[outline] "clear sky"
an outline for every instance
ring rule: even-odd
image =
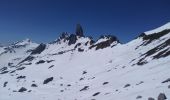
[[[65,32],[74,33],[76,24],[79,23],[83,26],[86,36],[91,36],[97,38],[102,34],[111,34],[117,36],[119,40],[125,43],[131,40],[137,36],[141,33],[157,27],[162,25],[170,21],[170,0],[0,0],[0,43],[8,43],[14,41],[22,40],[26,38],[29,38],[34,41],[39,43],[44,42],[46,43],[54,40],[58,37],[61,32]]]

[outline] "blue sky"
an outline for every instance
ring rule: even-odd
[[[157,27],[166,23],[170,21],[170,0],[0,0],[0,43],[9,43],[15,41],[22,40],[26,38],[29,38],[34,41],[39,43],[42,42],[46,43],[54,40],[58,37],[61,32],[65,32],[74,33],[76,24],[79,23],[82,25],[86,36],[91,36],[97,38],[103,34],[111,34],[116,36],[124,43],[129,41],[133,39],[143,32]]]

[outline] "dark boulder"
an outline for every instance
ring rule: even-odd
[[[22,70],[26,68],[24,67],[20,67],[20,68],[15,69],[17,70]]]
[[[8,66],[12,66],[14,64],[9,62],[8,65]]]
[[[160,93],[158,97],[158,100],[166,100],[167,98],[165,94],[164,93]]]
[[[78,48],[79,53],[80,52],[83,52],[84,50],[85,49]]]
[[[4,87],[6,87],[8,83],[9,82],[4,82],[3,88]]]
[[[83,73],[83,75],[87,73],[87,71],[83,71],[82,75]]]
[[[43,60],[39,60],[41,61],[36,62],[36,64],[41,64],[46,62]]]
[[[105,85],[109,83],[110,82],[104,82],[103,85]]]
[[[55,66],[53,65],[49,66],[48,70],[49,69]]]
[[[100,92],[96,92],[98,93],[93,94],[93,96],[96,96],[100,94]]]
[[[170,89],[170,85],[168,85],[169,90]]]
[[[130,84],[127,84],[123,87],[125,88],[131,86]]]
[[[47,60],[47,63],[51,63],[52,62],[56,60]]]
[[[49,77],[51,78],[46,78],[48,79],[44,80],[43,84],[46,84],[52,81],[53,81],[53,77]]]
[[[149,96],[148,100],[156,100],[154,98],[150,97]]]
[[[38,87],[37,84],[32,84],[31,87]]]
[[[170,78],[167,79],[161,83],[165,83],[170,82]]]
[[[25,76],[19,76],[15,79],[25,79],[27,77]]]
[[[24,92],[28,90],[24,87],[22,87],[17,91],[20,92]]]
[[[85,86],[79,91],[84,91],[89,89],[89,86]]]
[[[141,96],[137,96],[136,99],[141,99],[143,97]]]

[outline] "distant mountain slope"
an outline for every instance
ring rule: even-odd
[[[64,33],[56,40],[47,44],[39,44],[33,43],[29,40],[26,40],[12,44],[8,47],[1,47],[2,52],[0,55],[1,66],[0,73],[0,100],[70,100],[139,100],[166,100],[170,99],[170,67],[169,69],[170,61],[170,26],[167,24],[162,27],[151,31],[142,33],[139,37],[125,44],[121,44],[115,36],[102,36],[95,42],[92,38],[84,36],[82,28],[77,34],[72,34]]]
[[[4,66],[16,66],[18,62],[22,60],[26,58],[24,57],[27,57],[32,51],[34,49],[39,45],[37,44],[32,42],[28,39],[25,39],[25,40],[14,43],[8,46],[4,46],[0,48],[0,59],[1,63],[0,64],[0,68],[2,68]]]

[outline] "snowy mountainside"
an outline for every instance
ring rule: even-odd
[[[151,30],[144,33],[147,34],[147,35],[160,32],[164,30],[169,30],[170,28],[170,22],[169,22],[164,25],[153,30]]]
[[[170,99],[170,74],[169,76],[170,68],[169,69],[170,61],[170,27],[164,24],[164,28],[158,28],[158,30],[150,31],[151,34],[147,34],[147,32],[142,33],[139,37],[125,44],[121,44],[118,39],[114,36],[103,36],[99,38],[95,43],[91,37],[85,37],[84,34],[71,34],[63,33],[59,39],[47,44],[37,44],[30,42],[25,42],[29,44],[23,47],[24,43],[18,43],[23,46],[16,48],[11,48],[16,52],[3,53],[0,57],[1,65],[2,69],[0,69],[0,100],[22,100],[23,98],[26,100],[115,100],[157,100],[158,97],[162,100]],[[22,58],[17,61],[13,61],[17,58]],[[12,61],[13,67],[9,66]]]
[[[14,66],[22,60],[26,58],[32,51],[34,49],[39,45],[36,43],[31,42],[29,39],[25,39],[25,40],[14,43],[8,46],[4,46],[0,48],[0,59],[1,63],[0,64],[0,68],[2,68],[2,66],[13,66],[14,63]]]

